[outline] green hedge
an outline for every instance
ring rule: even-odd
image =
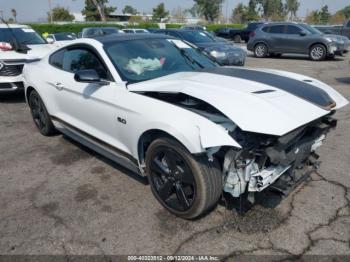
[[[28,24],[36,31],[41,34],[46,33],[51,33],[68,32],[77,33],[81,32],[83,28],[88,27],[110,27],[125,28],[118,24],[108,23],[110,24],[92,23],[81,24],[79,23],[72,23],[70,24],[66,24],[62,25],[56,24]],[[208,31],[214,31],[218,29],[227,27],[234,28],[243,28],[245,25],[237,24],[226,24],[228,25],[220,24],[208,24],[206,26]],[[129,25],[126,27],[133,28],[145,28],[143,29],[152,28],[159,28],[158,23],[141,23],[136,25]],[[166,24],[166,28],[181,28],[182,24]]]
[[[166,28],[169,29],[178,29],[182,27],[182,24],[166,24]]]
[[[121,29],[126,28],[118,24],[108,23],[110,24],[103,24],[99,23],[97,24],[91,23],[81,24],[77,24],[71,23],[73,24],[66,24],[62,25],[56,24],[29,24],[34,30],[41,34],[46,33],[51,33],[68,32],[77,33],[81,32],[83,28],[90,27],[116,27]],[[158,24],[156,23],[141,23],[137,25],[129,25],[126,27],[130,28],[141,28],[145,29],[150,28],[159,28]]]
[[[246,26],[242,24],[208,24],[207,26],[206,24],[207,30],[208,31],[214,31],[218,29],[225,28],[239,28],[237,29],[243,28]]]

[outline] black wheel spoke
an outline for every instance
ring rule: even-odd
[[[172,195],[173,191],[173,187],[174,187],[172,182],[168,180],[166,182],[159,187],[158,191],[159,195],[162,199],[164,201],[165,201]]]
[[[170,150],[166,150],[164,153],[164,157],[165,161],[168,166],[168,167],[171,171],[175,171],[177,168],[176,160],[177,158],[176,154]]]
[[[185,184],[192,185],[194,184],[194,180],[192,175],[191,172],[187,166],[188,165],[182,165],[178,168],[179,174],[179,181],[180,181]]]
[[[169,168],[162,163],[159,159],[154,159],[151,164],[151,167],[150,168],[154,171],[161,174],[163,173],[165,174],[169,174]]]
[[[177,198],[179,201],[179,202],[184,209],[188,209],[190,207],[190,203],[184,191],[182,186],[180,185],[182,184],[177,183],[175,187],[176,191]]]

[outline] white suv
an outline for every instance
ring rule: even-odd
[[[48,43],[37,33],[31,28],[25,25],[11,24],[12,25],[0,24],[0,92],[8,92],[23,89],[23,82],[22,71],[25,63],[28,62],[39,59],[46,55],[50,51],[57,45],[46,44]]]

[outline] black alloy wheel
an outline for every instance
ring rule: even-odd
[[[221,171],[216,161],[209,161],[206,154],[195,156],[188,152],[186,148],[178,142],[171,138],[163,137],[152,142],[148,148],[146,154],[146,171],[151,188],[153,194],[163,207],[172,213],[184,219],[194,219],[204,214],[216,205],[222,193],[223,188]]]
[[[193,204],[196,194],[196,184],[191,170],[183,158],[175,151],[169,148],[163,147],[159,147],[158,152],[153,157],[150,167],[152,183],[157,194],[163,203],[171,209],[182,212],[190,209]]]
[[[56,132],[49,115],[43,102],[38,93],[34,90],[30,92],[28,101],[32,116],[35,124],[39,131],[42,135],[49,136],[55,134]]]

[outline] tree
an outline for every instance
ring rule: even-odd
[[[220,15],[222,7],[222,4],[224,0],[194,0],[197,5],[198,5],[201,15],[203,15],[207,21],[212,22],[214,22]]]
[[[197,17],[201,16],[200,7],[199,8],[198,4],[194,4],[191,8],[186,10],[187,12],[191,14],[192,17]]]
[[[247,9],[247,8],[243,3],[239,3],[233,10],[232,12],[231,21],[234,23],[240,23],[238,24],[246,23]]]
[[[339,12],[343,14],[346,18],[347,19],[349,19],[350,17],[350,5],[349,5],[344,8],[338,11]]]
[[[271,20],[275,21],[284,20],[285,17],[287,13],[286,9],[286,5],[281,1],[283,0],[257,0],[260,6],[260,8],[259,8],[262,13],[265,20]]]
[[[305,22],[311,24],[316,24],[320,23],[320,12],[317,10],[313,10],[315,11],[311,11],[307,16],[306,15]]]
[[[319,12],[320,16],[320,23],[323,24],[328,24],[330,19],[331,15],[328,9],[328,6],[326,5],[322,7],[320,13]]]
[[[58,6],[58,7],[53,8],[50,16],[50,13],[48,13],[48,21],[50,21],[51,20],[51,16],[52,15],[52,20],[54,21],[72,21],[75,19],[74,15],[70,14],[69,10],[67,8],[61,7]]]
[[[122,9],[123,14],[128,14],[137,15],[138,13],[137,9],[136,9],[129,5],[126,5],[123,10]]]
[[[290,19],[292,22],[297,15],[297,12],[300,6],[300,2],[297,0],[287,0],[286,3],[286,7],[287,11],[290,15]]]
[[[14,9],[11,9],[12,16],[13,16],[15,24],[17,21],[17,13],[16,9],[12,8]]]
[[[344,24],[347,19],[344,13],[339,11],[335,13],[330,19],[330,23],[333,24]]]
[[[176,8],[172,11],[172,16],[174,20],[178,23],[184,23],[186,19],[187,10],[183,9],[180,7]]]
[[[108,15],[116,10],[116,7],[105,6],[108,2],[108,0],[85,0],[85,7],[82,11],[82,13],[85,17],[86,22],[87,21],[106,21]]]
[[[246,6],[242,3],[239,3],[235,8],[233,11],[231,21],[237,23],[246,23],[250,21],[254,21],[259,19],[259,15],[257,11],[257,1],[255,0],[250,0],[248,4],[248,6]]]
[[[161,20],[169,16],[169,12],[165,9],[165,7],[164,3],[160,3],[159,5],[154,8],[153,9],[153,20],[159,22],[163,21]]]

